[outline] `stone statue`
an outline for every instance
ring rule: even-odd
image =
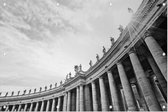
[[[90,67],[92,67],[92,61],[91,59],[89,63]]]
[[[36,93],[36,87],[34,90],[34,93]]]
[[[118,28],[121,33],[122,33],[124,29],[122,25],[120,25],[119,28]]]
[[[71,71],[69,74],[69,78],[71,78]]]
[[[20,92],[19,90],[17,95],[19,96]]]
[[[31,92],[31,88],[29,91],[29,95]]]
[[[97,61],[99,61],[99,55],[97,53],[96,56]]]
[[[79,71],[82,71],[82,65],[80,63],[79,67]]]
[[[5,97],[8,95],[8,92],[6,92]]]
[[[39,92],[43,91],[42,90],[42,87],[41,86]]]
[[[55,87],[57,87],[57,83],[55,83]]]
[[[25,89],[23,92],[23,95],[25,95],[26,91]]]
[[[47,90],[47,86],[45,86],[45,92]]]
[[[103,54],[107,53],[106,52],[106,50],[104,46],[103,47]]]
[[[66,82],[68,79],[68,73],[66,76]]]
[[[79,72],[79,68],[78,65],[75,65],[74,68],[74,70],[76,73]]]
[[[0,91],[0,97],[2,93]]]
[[[114,38],[112,37],[110,37],[111,45],[115,44],[114,43]]]
[[[62,83],[64,82],[60,81],[60,85],[62,85]]]
[[[52,84],[50,84],[50,89],[52,89]]]
[[[14,91],[12,91],[11,96],[15,95],[14,94]]]

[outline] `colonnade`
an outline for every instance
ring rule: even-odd
[[[126,62],[121,59],[116,62],[113,66],[108,69],[106,68],[105,72],[99,77],[90,83],[86,84],[81,84],[71,90],[65,91],[63,95],[56,98],[35,102],[28,103],[24,104],[8,105],[5,109],[5,111],[64,111],[112,111],[110,110],[116,111],[120,111],[124,110],[129,111],[143,111],[141,110],[148,111],[146,110],[155,111],[159,111],[167,109],[166,105],[168,104],[166,100],[167,96],[167,89],[165,89],[167,84],[167,60],[166,56],[162,55],[164,53],[162,49],[155,39],[149,34],[143,39],[151,55],[146,55],[148,56],[144,58],[146,58],[150,66],[153,75],[148,76],[146,72],[148,71],[143,68],[142,63],[138,55],[138,52],[136,48],[131,48],[127,54],[127,61],[132,65],[129,67],[133,72],[132,78],[128,74],[128,70],[126,70],[126,66],[123,64]],[[134,79],[133,83],[130,79]]]

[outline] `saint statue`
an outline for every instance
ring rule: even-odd
[[[12,91],[11,96],[15,95],[14,94],[14,91]]]
[[[97,61],[99,61],[99,55],[97,53],[96,56]]]
[[[47,90],[47,86],[45,86],[45,92]]]
[[[8,94],[8,92],[6,92],[5,96],[9,95]]]
[[[29,91],[29,95],[31,92],[31,88]]]
[[[41,86],[39,92],[43,91],[42,90],[42,87]]]
[[[25,95],[26,91],[25,89],[23,92],[23,95]]]
[[[92,67],[92,61],[91,59],[89,63],[90,67]]]
[[[106,52],[106,50],[104,46],[103,47],[103,54],[107,53]]]
[[[36,87],[34,90],[34,93],[36,93]]]
[[[124,29],[122,25],[120,25],[119,28],[118,28],[121,33],[122,33]]]
[[[19,90],[17,95],[19,96],[20,92]]]
[[[52,89],[52,84],[50,84],[50,89]]]
[[[57,83],[55,83],[55,87],[57,87]]]
[[[111,45],[115,44],[114,43],[114,38],[112,37],[110,37]]]

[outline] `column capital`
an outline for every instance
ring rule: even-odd
[[[130,49],[128,53],[128,54],[135,53],[136,53],[136,49],[134,47]]]

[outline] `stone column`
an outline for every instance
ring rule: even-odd
[[[84,93],[85,97],[85,110],[87,111],[91,111],[92,109],[91,105],[92,107],[91,100],[91,96],[89,95],[91,95],[89,87],[89,85],[85,85],[85,90],[84,88],[85,92],[85,95]]]
[[[129,53],[129,55],[134,71],[135,75],[139,85],[144,97],[150,111],[159,111],[161,110],[159,105],[152,90],[152,88],[149,82],[149,80],[148,80],[142,67],[137,56],[133,50]]]
[[[6,112],[8,111],[9,107],[9,105],[7,105],[5,111]]]
[[[68,91],[68,96],[67,107],[67,111],[70,111],[71,106],[70,108],[71,104],[70,106],[71,100],[70,101],[71,97],[71,93],[72,92]]]
[[[79,101],[80,94],[79,91],[80,93],[79,88],[80,87],[76,87],[76,111],[79,111],[80,102]]]
[[[93,111],[98,111],[98,104],[97,99],[96,86],[94,81],[91,83],[92,87],[92,93],[93,107]]]
[[[31,112],[33,107],[33,101],[30,105],[30,107],[29,112]]]
[[[50,103],[48,99],[47,101],[46,108],[46,112],[50,111],[49,110],[49,105]]]
[[[39,102],[36,102],[35,112],[36,111],[38,111]]]
[[[24,108],[24,112],[27,110],[27,105],[29,104],[25,104]],[[13,109],[12,107],[12,111],[15,111]]]
[[[64,95],[63,107],[63,111],[66,111],[67,109],[67,91]]]
[[[83,90],[83,85],[80,85],[80,111],[84,111],[84,96],[83,93],[84,95]]]
[[[61,111],[60,110],[61,101],[61,97],[58,97],[57,110],[57,112]]]
[[[150,32],[146,32],[146,38],[144,39],[146,44],[148,47],[155,61],[160,69],[161,72],[166,80],[167,80],[167,56],[163,56],[163,52],[164,53],[162,49],[155,39],[151,36]]]
[[[19,111],[17,112],[21,111],[21,104],[20,104],[17,111]]]
[[[2,111],[2,106],[0,106],[0,111]]]
[[[112,102],[113,110],[116,111],[120,111],[119,97],[118,94],[115,81],[113,75],[111,71],[107,71],[107,72],[109,83],[110,90]]]
[[[118,69],[119,75],[121,82],[123,88],[126,101],[128,109],[128,111],[137,111],[136,103],[131,89],[130,84],[127,78],[123,65],[122,66],[121,62],[119,62],[117,63],[117,67]]]
[[[164,77],[160,71],[157,65],[154,60],[153,60],[151,56],[148,56],[147,59],[151,67],[159,82],[160,86],[161,86],[165,96],[167,96],[167,83]]]
[[[126,111],[128,110],[127,107],[126,101],[123,89],[120,89],[122,101],[123,106],[123,110]]]
[[[151,78],[152,85],[153,85],[156,97],[161,107],[168,105],[167,104],[159,88],[158,87],[157,82],[158,84],[156,77],[157,76],[152,75],[154,76],[149,77]],[[163,108],[161,109],[164,111],[165,111]]]
[[[55,97],[52,102],[52,104],[51,111],[54,112],[55,110],[54,111],[55,107]]]
[[[40,111],[43,112],[44,105],[44,101],[43,100],[41,106]]]
[[[108,107],[106,95],[106,92],[104,82],[102,77],[99,78],[100,91],[101,101],[102,111],[108,111],[109,110]]]

